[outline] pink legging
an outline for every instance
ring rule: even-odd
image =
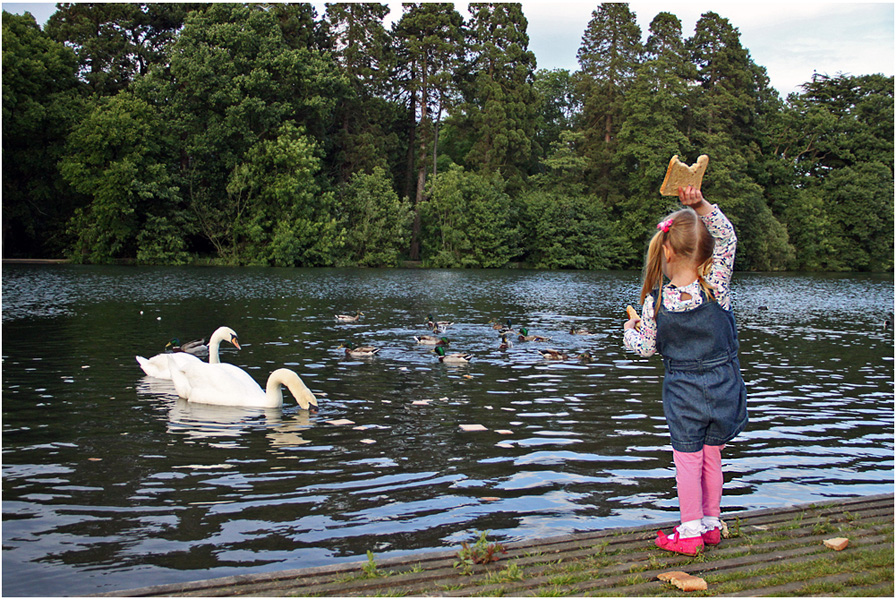
[[[723,483],[723,477],[721,465],[721,449],[725,447],[704,445],[702,450],[690,453],[680,452],[673,449],[673,457],[676,468],[676,478],[682,523],[700,519],[705,516],[719,517]]]

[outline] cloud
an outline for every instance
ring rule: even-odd
[[[894,41],[894,3],[884,2],[863,3],[767,2],[736,3],[715,1],[675,4],[665,1],[645,0],[629,2],[629,7],[635,14],[645,41],[651,20],[660,12],[670,12],[681,20],[683,37],[691,37],[702,14],[712,10],[727,20],[740,32],[742,45],[749,50],[754,62],[766,69],[772,84],[784,97],[812,78],[813,72],[835,75],[839,73],[858,75],[878,73],[893,76]],[[592,13],[599,3],[570,0],[559,2],[523,1],[523,9],[529,22],[530,48],[536,55],[539,68],[577,69],[576,53]]]

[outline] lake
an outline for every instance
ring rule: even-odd
[[[404,554],[456,548],[487,530],[489,541],[511,541],[678,519],[674,471],[661,403],[662,360],[628,354],[621,343],[625,304],[637,304],[639,273],[508,270],[409,270],[116,267],[6,264],[2,274],[3,595],[12,596],[84,595],[149,585],[306,567]],[[723,451],[723,513],[893,491],[894,423],[892,311],[895,293],[892,274],[735,274],[732,291],[750,416],[749,428]],[[262,384],[274,368],[291,367],[320,398],[319,412],[301,411],[287,393],[283,409],[247,409],[193,405],[177,398],[170,383],[145,377],[134,358],[160,353],[169,339],[207,338],[221,324],[237,331],[242,349],[222,345],[221,358],[246,369]],[[428,314],[450,322],[448,351],[473,353],[470,365],[442,365],[429,347],[416,344]],[[508,320],[551,342],[519,342],[503,351],[491,322]],[[373,359],[347,359],[338,346],[345,341],[382,348]],[[546,361],[536,350],[549,346],[569,353],[567,361]],[[333,314],[364,312],[359,323],[337,323]],[[462,432],[461,424],[481,424],[486,431]],[[594,335],[572,335],[572,327],[593,330]],[[586,363],[575,358],[587,350],[594,359]]]

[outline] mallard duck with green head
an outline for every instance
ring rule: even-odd
[[[173,352],[183,352],[199,356],[204,356],[209,354],[209,348],[205,343],[205,339],[195,340],[182,344],[178,338],[173,338],[166,344],[166,350]]]
[[[513,328],[512,324],[511,319],[508,318],[503,325],[496,322],[493,322],[492,328],[498,331],[499,334],[511,334],[511,335],[516,333]]]
[[[433,350],[439,357],[440,362],[452,364],[460,364],[469,363],[474,355],[467,353],[455,353],[447,354],[443,346],[438,346]]]
[[[548,341],[552,338],[543,336],[533,335],[529,335],[527,328],[521,328],[518,338],[519,341],[530,341],[543,342]]]

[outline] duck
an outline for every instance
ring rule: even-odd
[[[519,341],[532,341],[543,342],[548,341],[552,338],[542,336],[534,335],[529,335],[527,328],[520,328],[520,334],[518,338]]]
[[[180,363],[173,359],[177,354],[169,354],[168,359],[173,383],[179,396],[192,403],[261,408],[280,408],[283,404],[282,385],[286,386],[294,397],[301,409],[306,410],[318,406],[317,398],[294,371],[283,368],[274,370],[269,376],[264,391],[247,372],[235,365],[224,363],[212,364],[195,361]]]
[[[499,335],[502,334],[513,334],[517,333],[513,329],[511,319],[508,318],[503,325],[496,323],[493,324],[493,329],[498,330]]]
[[[209,348],[205,343],[205,339],[196,340],[181,344],[178,338],[174,338],[166,344],[166,350],[170,350],[172,352],[184,352],[199,356],[203,356],[208,354]]]
[[[561,351],[553,349],[540,349],[536,350],[541,354],[544,359],[551,360],[565,360],[569,357],[567,354]]]
[[[578,359],[580,363],[587,364],[593,361],[593,357],[589,351],[586,351],[579,354]]]
[[[499,345],[499,349],[501,350],[505,350],[513,346],[513,342],[509,341],[507,338],[507,334],[503,334],[502,336],[501,334],[501,342]]]
[[[423,335],[419,336],[414,336],[414,338],[418,344],[442,346],[450,344],[448,338],[444,337],[435,336],[427,335]]]
[[[352,316],[353,315],[337,314],[335,315],[335,319],[340,322],[359,322],[360,318],[365,313],[358,311],[356,315]]]
[[[573,324],[570,329],[569,333],[573,335],[595,335],[595,333],[590,331],[586,328],[581,328],[577,329]]]
[[[438,346],[433,350],[439,357],[440,362],[452,364],[462,364],[469,363],[472,359],[473,355],[468,353],[456,353],[446,354],[443,346]]]
[[[429,314],[427,317],[427,326],[432,329],[434,333],[444,332],[447,328],[454,324],[454,322],[446,321],[435,321],[433,315]]]
[[[338,347],[340,348],[344,348],[346,356],[357,358],[371,357],[379,352],[380,348],[372,346],[360,346],[354,347],[354,345],[347,341]]]
[[[196,356],[187,352],[161,353],[148,359],[141,356],[134,357],[146,375],[160,379],[172,380],[169,365],[171,358],[178,364],[186,364],[192,362],[203,362]],[[237,349],[241,349],[236,332],[229,327],[223,326],[214,331],[209,341],[209,364],[220,364],[219,347],[222,340],[232,343]]]

